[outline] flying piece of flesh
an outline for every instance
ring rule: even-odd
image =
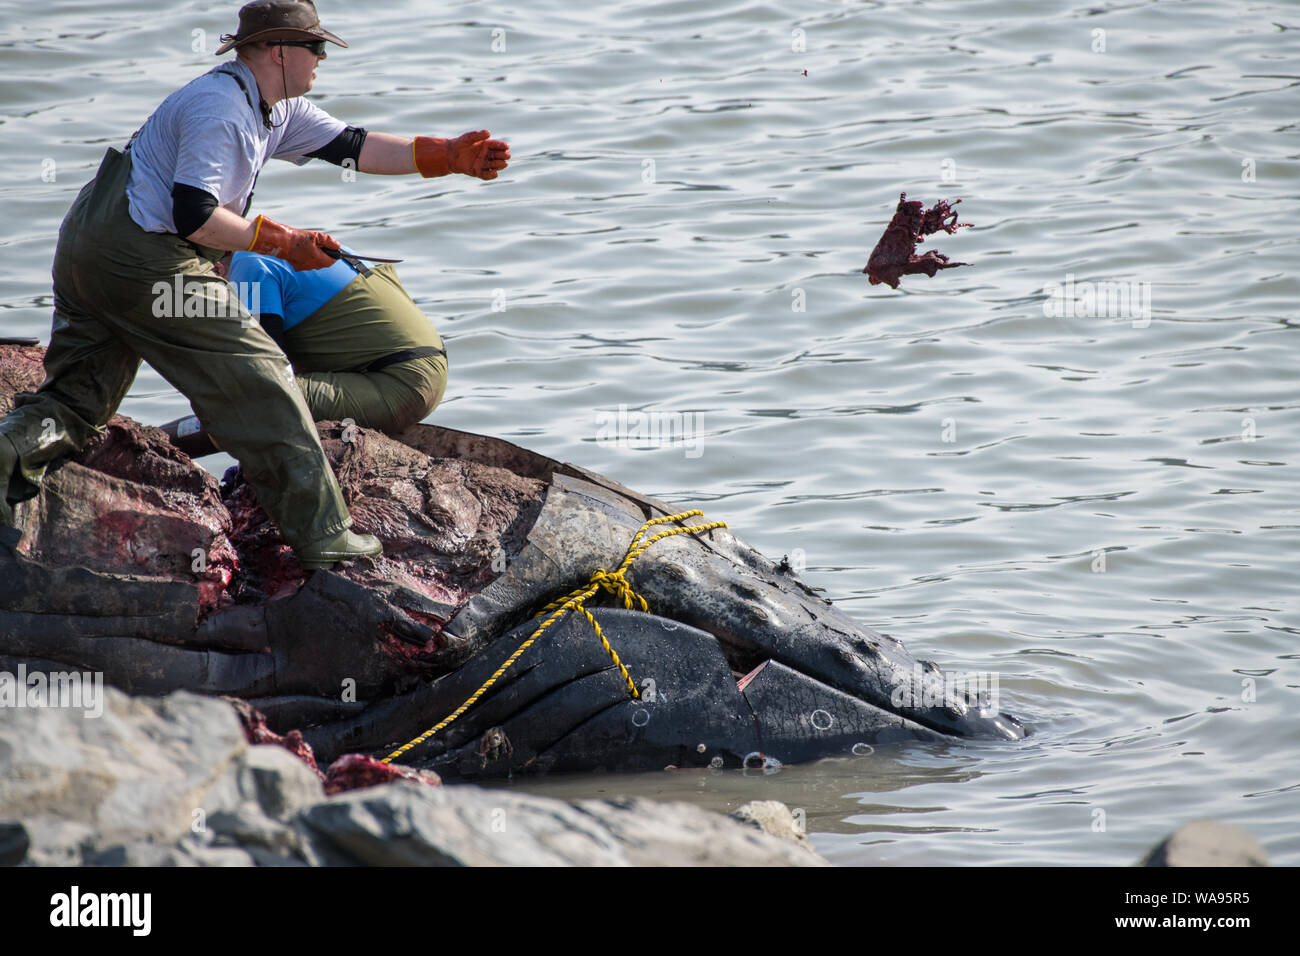
[[[923,211],[923,203],[919,201],[906,201],[906,193],[902,193],[893,218],[873,250],[863,271],[869,275],[871,284],[885,283],[897,290],[902,275],[921,274],[933,277],[937,271],[970,264],[962,262],[950,262],[946,255],[932,250],[920,256],[915,255],[916,244],[924,241],[924,237],[940,231],[950,234],[971,223],[957,223],[957,211],[952,207],[961,202],[940,200],[931,208]]]

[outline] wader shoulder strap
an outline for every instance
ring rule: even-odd
[[[228,69],[224,66],[220,66],[211,71],[227,75],[234,79],[244,93],[250,107],[254,113],[260,116],[260,111],[257,105],[253,101],[251,94],[245,82],[241,76],[232,69]]]
[[[250,107],[256,115],[262,118],[263,123],[270,129],[269,118],[263,116],[258,106],[254,104],[252,96],[243,78],[231,69],[223,67],[216,67],[212,72],[221,73],[231,77],[239,86],[243,92]],[[252,200],[260,170],[255,174],[251,189],[241,215],[246,215],[251,207]]]

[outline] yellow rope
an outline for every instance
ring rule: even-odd
[[[465,713],[519,658],[550,626],[574,610],[581,611],[592,626],[604,648],[619,669],[634,699],[639,699],[639,693],[632,679],[585,603],[602,588],[621,600],[625,608],[633,609],[635,604],[642,612],[648,612],[649,607],[645,599],[632,588],[625,575],[635,561],[651,546],[658,541],[678,534],[701,533],[726,527],[725,522],[717,521],[699,525],[678,527],[656,533],[643,541],[643,536],[651,527],[670,522],[682,523],[685,519],[704,515],[699,509],[650,520],[644,523],[633,538],[622,562],[615,571],[609,572],[602,568],[592,574],[590,583],[547,605],[535,617],[554,611],[487,680],[454,712],[415,739],[400,747],[381,761],[386,764],[428,739]]]

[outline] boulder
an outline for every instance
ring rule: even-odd
[[[1163,840],[1146,855],[1139,865],[1149,867],[1234,867],[1271,865],[1266,852],[1250,833],[1243,828],[1210,820],[1201,820],[1184,825]]]
[[[0,729],[0,864],[73,866],[580,865],[823,865],[807,848],[688,804],[662,804],[642,799],[569,803],[525,794],[467,786],[441,787],[434,775],[354,756],[322,777],[299,740],[286,745],[241,701],[239,713],[226,701],[179,691],[164,698],[134,698],[105,686],[100,717],[69,707],[22,707],[9,710]],[[325,788],[332,780],[361,788],[329,797]],[[249,743],[250,733],[266,743]]]

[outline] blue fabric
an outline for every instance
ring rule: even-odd
[[[235,287],[246,308],[253,312],[249,284],[258,282],[258,314],[278,314],[284,318],[283,329],[288,330],[310,316],[356,278],[357,274],[347,263],[340,261],[325,269],[297,271],[281,259],[256,253],[242,251],[234,253],[230,268],[229,280]],[[344,246],[345,251],[353,251]]]
[[[251,71],[236,58],[195,79],[166,98],[135,135],[131,143],[132,167],[127,193],[131,218],[146,232],[177,232],[172,213],[172,189],[175,182],[207,191],[225,208],[242,215],[257,174],[270,157],[301,165],[309,161],[307,154],[329,144],[346,126],[302,97],[280,101],[271,109],[276,129],[266,130],[256,103],[259,88]],[[252,106],[239,84],[222,70],[238,73],[255,102]]]

